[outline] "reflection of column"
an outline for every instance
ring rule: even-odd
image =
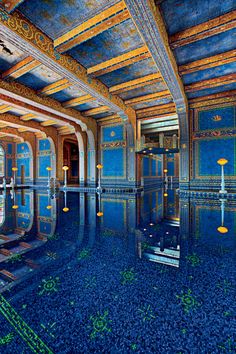
[[[64,191],[64,206],[63,210],[62,208],[63,212],[68,212],[69,210],[69,208],[67,206],[67,191]]]
[[[177,139],[178,139],[176,134],[173,134],[172,139],[172,145],[173,149],[177,148]]]
[[[221,226],[220,226],[217,228],[218,232],[219,232],[223,234],[228,232],[228,228],[224,226],[224,219],[225,203],[226,199],[220,199],[221,203]]]
[[[164,146],[164,133],[159,133],[159,144],[160,148],[163,148]]]

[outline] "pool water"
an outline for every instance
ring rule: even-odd
[[[170,190],[164,198],[162,189],[148,191],[139,195],[100,195],[71,192],[52,195],[47,191],[17,191],[14,196],[8,194],[4,196],[1,205],[2,224],[0,233],[0,353],[171,353],[236,353],[236,309],[235,268],[236,230],[236,202],[216,199],[179,199],[175,190]],[[104,214],[98,218],[98,211]],[[19,205],[13,210],[12,205]]]

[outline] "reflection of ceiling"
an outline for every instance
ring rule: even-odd
[[[172,101],[173,90],[167,87],[160,72],[148,42],[145,41],[136,18],[131,17],[130,5],[132,0],[123,1],[115,0],[34,0],[2,0],[0,6],[7,11],[2,18],[20,18],[24,21],[25,31],[30,26],[32,32],[37,34],[37,46],[33,53],[25,45],[13,44],[13,39],[0,38],[0,71],[3,80],[12,80],[32,89],[40,97],[51,98],[62,105],[65,109],[72,109],[86,118],[98,119],[106,117],[123,117],[128,112],[136,111],[138,119],[157,119],[161,117],[176,114],[176,104]],[[223,96],[230,90],[236,90],[236,80],[235,2],[231,0],[220,1],[206,0],[160,0],[155,1],[165,23],[170,47],[173,51],[178,67],[178,71],[182,79],[187,97],[195,100],[203,96],[215,94]],[[50,43],[48,53],[53,49],[55,58],[45,59],[46,52],[43,46],[38,45],[40,41]],[[68,63],[73,63],[73,71],[68,67]]]

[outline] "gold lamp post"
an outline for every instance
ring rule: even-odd
[[[220,199],[221,203],[221,226],[218,227],[217,230],[219,233],[224,234],[228,232],[228,228],[224,226],[224,213],[225,203],[225,199]]]
[[[50,187],[50,179],[51,175],[52,167],[48,166],[49,167],[46,167],[47,172],[48,170],[48,187]]]
[[[225,190],[225,186],[224,171],[224,164],[225,166],[228,162],[228,160],[224,158],[220,158],[217,162],[221,167],[221,188],[219,192],[220,193],[224,193],[224,194],[228,192]]]
[[[14,186],[16,183],[16,173],[18,170],[18,168],[16,167],[12,167],[13,175],[13,180]]]
[[[97,191],[100,192],[101,192],[101,171],[103,167],[103,165],[101,164],[99,164],[96,166],[98,170],[98,184]]]
[[[64,172],[64,188],[68,187],[67,186],[67,172],[69,169],[69,167],[67,166],[63,166],[62,168]]]

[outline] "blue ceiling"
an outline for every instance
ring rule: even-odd
[[[161,8],[167,28],[169,35],[182,31],[187,28],[194,26],[207,21],[211,19],[222,15],[235,9],[236,9],[236,4],[235,0],[166,0],[161,3]]]
[[[103,32],[95,37],[68,51],[69,56],[70,55],[80,62],[84,67],[88,68],[95,65],[102,63],[102,62],[123,54],[140,47],[144,44],[136,29],[135,25],[133,24],[132,20],[126,20],[126,21],[110,29]]]
[[[236,0],[181,0],[165,0],[160,3],[160,8],[168,33],[170,36],[183,31],[189,28],[200,24],[227,13],[236,9]],[[179,66],[220,54],[236,49],[236,29],[232,29],[197,41],[185,45],[179,46],[173,50],[177,63]],[[236,73],[236,63],[222,64],[219,60],[218,66],[202,70],[198,70],[192,73],[183,75],[182,78],[184,85],[188,85],[205,80],[217,78],[222,76]],[[226,91],[235,89],[235,84],[229,84],[211,88],[211,87],[191,93],[187,92],[187,97],[192,98]]]
[[[32,0],[25,0],[18,8],[26,17],[52,39],[55,39],[69,31],[83,22],[94,16],[98,13],[118,2],[118,0]]]

